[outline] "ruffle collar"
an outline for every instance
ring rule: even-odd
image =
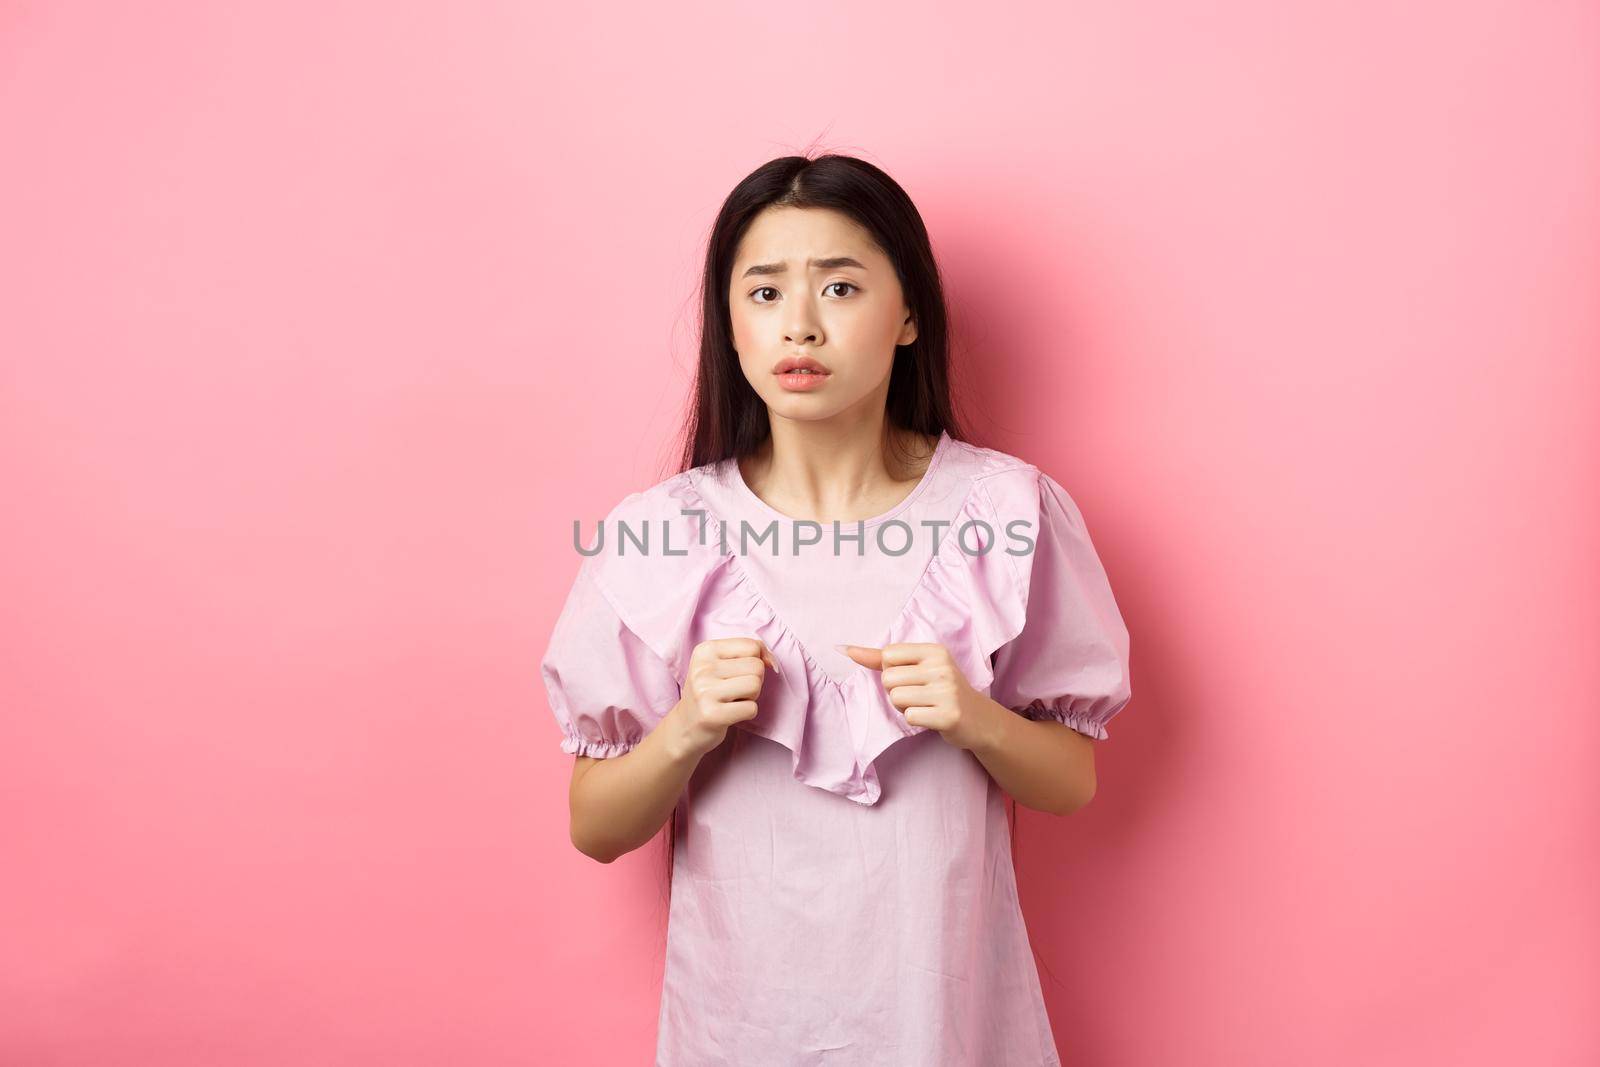
[[[795,780],[870,806],[883,791],[873,762],[895,743],[928,730],[908,723],[881,684],[879,672],[863,668],[841,683],[825,671],[787,626],[732,553],[721,552],[723,519],[708,506],[698,487],[707,466],[680,473],[621,502],[607,517],[608,538],[616,520],[663,540],[641,552],[631,542],[623,555],[610,548],[591,558],[594,577],[627,626],[683,679],[693,647],[704,640],[733,636],[756,636],[770,649],[782,672],[766,674],[755,717],[734,724],[788,748]],[[985,693],[993,680],[992,655],[1021,632],[1025,620],[1032,556],[1007,553],[1008,525],[1026,521],[1018,536],[1037,539],[1040,520],[1038,467],[1000,452],[974,448],[977,459],[964,500],[888,630],[872,648],[899,642],[938,642],[948,648],[970,684]]]

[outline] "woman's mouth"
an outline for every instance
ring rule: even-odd
[[[827,373],[808,370],[792,370],[776,375],[777,381],[783,389],[790,391],[810,391],[821,387],[831,375]]]

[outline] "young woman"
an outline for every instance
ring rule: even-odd
[[[1095,791],[1094,742],[1129,699],[1129,636],[1079,510],[1058,482],[1025,460],[964,441],[949,402],[945,305],[929,240],[915,205],[891,178],[865,161],[834,156],[779,158],[752,173],[729,195],[714,225],[704,269],[702,353],[680,472],[619,502],[588,545],[541,666],[565,751],[576,756],[570,793],[572,842],[607,863],[670,827],[671,896],[657,1054],[659,1066],[1059,1064],[1016,892],[1005,799],[1061,815],[1084,805]]]

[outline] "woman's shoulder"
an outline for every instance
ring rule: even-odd
[[[619,498],[605,513],[590,541],[599,540],[586,555],[585,565],[607,586],[617,589],[626,584],[648,589],[662,580],[665,574],[705,569],[716,562],[714,535],[707,523],[716,517],[709,513],[698,485],[707,468],[695,468],[678,472]]]
[[[604,516],[606,526],[621,522],[645,522],[658,523],[663,520],[676,523],[685,519],[684,511],[690,512],[689,519],[705,508],[707,482],[721,476],[727,461],[714,461],[671,474],[617,499]]]
[[[952,438],[949,443],[953,456],[959,459],[972,477],[983,478],[1014,471],[1033,471],[1039,468],[1023,457],[994,448],[980,445],[969,441]]]
[[[1011,519],[1022,519],[1035,528],[1064,522],[1081,531],[1084,525],[1081,511],[1072,495],[1061,482],[1038,464],[1021,455],[959,441],[950,464],[968,483],[960,489],[967,498],[966,511],[988,511],[992,520],[1004,523]]]
[[[1020,455],[966,441],[951,439],[948,453],[941,464],[944,477],[954,482],[967,484],[975,491],[981,489],[991,496],[1000,495],[1025,499],[1037,492],[1040,480],[1049,477],[1034,463]]]

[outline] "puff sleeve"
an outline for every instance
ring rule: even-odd
[[[1129,635],[1079,509],[1062,486],[1041,470],[1038,474],[1038,527],[1033,551],[1013,558],[1024,575],[1025,619],[1021,632],[994,653],[991,698],[1031,719],[1053,719],[1099,741],[1107,738],[1106,723],[1130,701]]]
[[[585,557],[555,625],[540,668],[552,711],[562,730],[561,750],[570,754],[604,758],[620,755],[634,747],[655,727],[681,696],[681,687],[667,663],[627,626],[593,574],[592,557]]]

